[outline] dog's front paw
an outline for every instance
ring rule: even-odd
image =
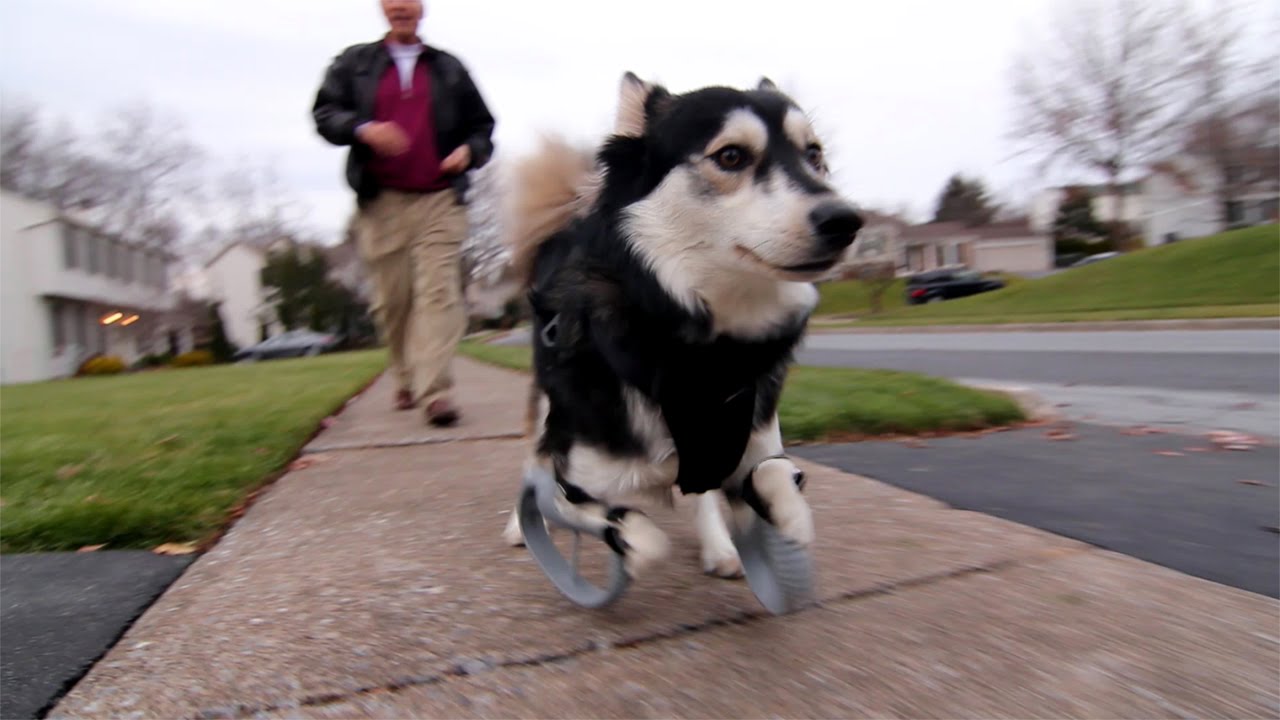
[[[701,560],[703,570],[706,574],[725,579],[735,579],[743,577],[744,573],[738,552],[731,545],[727,548],[703,549]]]
[[[521,547],[525,544],[517,510],[513,510],[510,515],[508,522],[502,534],[503,541],[510,546],[515,547]]]
[[[611,526],[606,533],[606,541],[614,550],[623,554],[625,570],[633,579],[639,577],[654,565],[666,558],[670,551],[669,541],[665,533],[642,512],[631,510],[622,510],[610,518]]]
[[[800,491],[798,484],[803,475],[793,463],[785,459],[778,458],[765,461],[758,466],[750,479],[754,492],[768,512],[768,518],[781,534],[803,547],[807,547],[814,541],[815,533],[812,511]]]

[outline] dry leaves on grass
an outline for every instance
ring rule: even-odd
[[[60,468],[56,471],[56,477],[60,480],[67,480],[72,478],[79,474],[84,468],[84,464],[76,464],[74,465],[67,465]]]
[[[197,548],[194,543],[165,543],[154,548],[152,552],[162,555],[187,555],[196,552]]]

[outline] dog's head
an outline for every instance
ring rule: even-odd
[[[602,154],[607,174],[606,186],[624,196],[621,221],[632,243],[655,264],[693,263],[711,272],[764,276],[777,280],[810,281],[821,277],[841,259],[863,223],[858,214],[828,183],[829,173],[821,142],[804,111],[766,78],[752,91],[712,86],[677,96],[628,72],[622,81],[614,136]]]

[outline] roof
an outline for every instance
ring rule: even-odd
[[[859,210],[859,214],[862,218],[864,222],[864,227],[883,224],[894,225],[904,229],[910,225],[908,222],[898,217],[870,210]]]
[[[929,240],[940,239],[958,236],[972,236],[977,234],[976,228],[969,226],[965,223],[957,221],[947,221],[945,222],[934,222],[908,226],[904,229],[902,239],[907,240]]]
[[[990,223],[983,225],[973,226],[957,221],[937,222],[908,226],[904,231],[902,237],[903,241],[929,241],[949,239],[964,239],[979,240],[1027,237],[1040,237],[1044,235],[1034,230],[1026,220],[1018,220]]]

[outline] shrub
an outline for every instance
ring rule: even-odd
[[[172,357],[166,353],[161,354],[148,354],[140,358],[134,365],[135,369],[153,368],[166,366],[172,362]]]
[[[179,355],[175,357],[172,364],[176,367],[190,367],[210,365],[214,364],[214,358],[212,352],[205,350],[193,350]]]
[[[101,355],[90,358],[81,365],[78,375],[110,375],[122,373],[126,370],[126,365],[122,358],[115,356],[105,356]]]

